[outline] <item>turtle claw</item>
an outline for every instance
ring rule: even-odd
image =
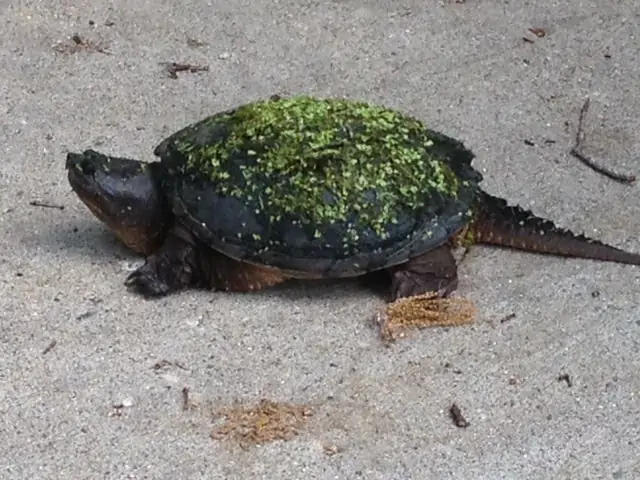
[[[151,298],[164,296],[168,294],[170,290],[169,285],[162,280],[151,263],[148,262],[130,274],[125,281],[125,285],[131,289],[147,298]]]

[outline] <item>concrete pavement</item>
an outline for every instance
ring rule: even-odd
[[[592,103],[585,125],[585,151],[614,170],[640,172],[640,8],[636,1],[496,2],[273,1],[52,1],[2,2],[0,37],[1,146],[0,194],[0,478],[415,479],[640,478],[640,268],[588,261],[560,259],[481,247],[474,248],[461,264],[459,293],[475,302],[480,312],[474,326],[421,331],[387,349],[369,320],[384,301],[356,282],[287,285],[248,296],[192,291],[149,302],[127,292],[121,282],[139,259],[122,248],[71,192],[63,170],[66,151],[91,148],[152,161],[152,148],[172,131],[213,112],[272,94],[306,93],[364,99],[396,107],[463,141],[475,151],[486,189],[567,226],[633,251],[640,251],[640,189],[603,178],[570,156],[581,105],[588,96]],[[232,443],[210,439],[212,410],[237,402],[255,403],[262,398],[317,406],[298,437],[244,450]],[[166,73],[164,61],[207,66],[209,71]],[[459,405],[471,426],[456,429],[447,413],[452,401]],[[197,408],[183,411],[181,391],[186,385]],[[65,208],[30,206],[34,200]],[[543,28],[546,34],[538,38],[529,28]]]

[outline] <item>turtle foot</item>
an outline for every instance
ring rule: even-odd
[[[391,300],[419,295],[429,292],[435,292],[438,298],[446,298],[454,292],[458,285],[457,274],[457,267],[449,246],[444,245],[391,269]]]
[[[130,274],[125,281],[125,285],[132,290],[142,295],[147,298],[151,298],[164,296],[168,294],[170,290],[169,285],[161,278],[152,262],[147,261],[145,264]]]
[[[189,233],[175,227],[168,234],[164,243],[157,252],[147,258],[145,264],[130,274],[125,281],[126,286],[147,298],[161,297],[184,288],[196,286],[199,284],[199,272],[196,268],[197,253],[194,245],[190,238]]]

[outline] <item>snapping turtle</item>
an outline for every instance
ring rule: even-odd
[[[354,101],[303,96],[257,101],[208,117],[169,136],[153,151],[162,161],[149,163],[105,155],[92,150],[67,154],[68,181],[83,202],[130,248],[146,256],[146,263],[128,276],[125,284],[148,297],[161,296],[189,286],[232,291],[253,291],[294,278],[323,278],[354,277],[381,270],[388,272],[392,300],[435,290],[443,298],[457,287],[457,268],[451,250],[454,245],[493,244],[536,252],[640,265],[640,256],[570,232],[479,189],[482,176],[470,165],[474,156],[461,142],[425,127],[420,121],[385,107]]]

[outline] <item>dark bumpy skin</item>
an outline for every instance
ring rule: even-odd
[[[103,155],[91,150],[67,156],[68,179],[81,200],[131,248],[148,256],[146,264],[128,277],[127,284],[147,296],[159,296],[188,286],[237,291],[251,291],[279,283],[289,278],[319,278],[356,276],[383,269],[390,274],[392,299],[433,291],[445,296],[457,287],[457,270],[450,248],[457,244],[488,243],[537,252],[640,265],[640,257],[566,230],[478,189],[482,176],[470,166],[474,155],[456,140],[425,128],[419,121],[383,107],[348,101],[297,97],[256,102],[209,117],[170,136],[154,150],[162,162],[146,163]]]
[[[124,158],[109,157],[94,151],[89,150],[80,154],[68,153],[66,165],[69,170],[68,177],[73,189],[92,212],[112,230],[114,231],[121,241],[135,252],[150,255],[160,247],[173,220],[170,207],[163,192],[159,189],[160,179],[158,163],[144,163]]]

